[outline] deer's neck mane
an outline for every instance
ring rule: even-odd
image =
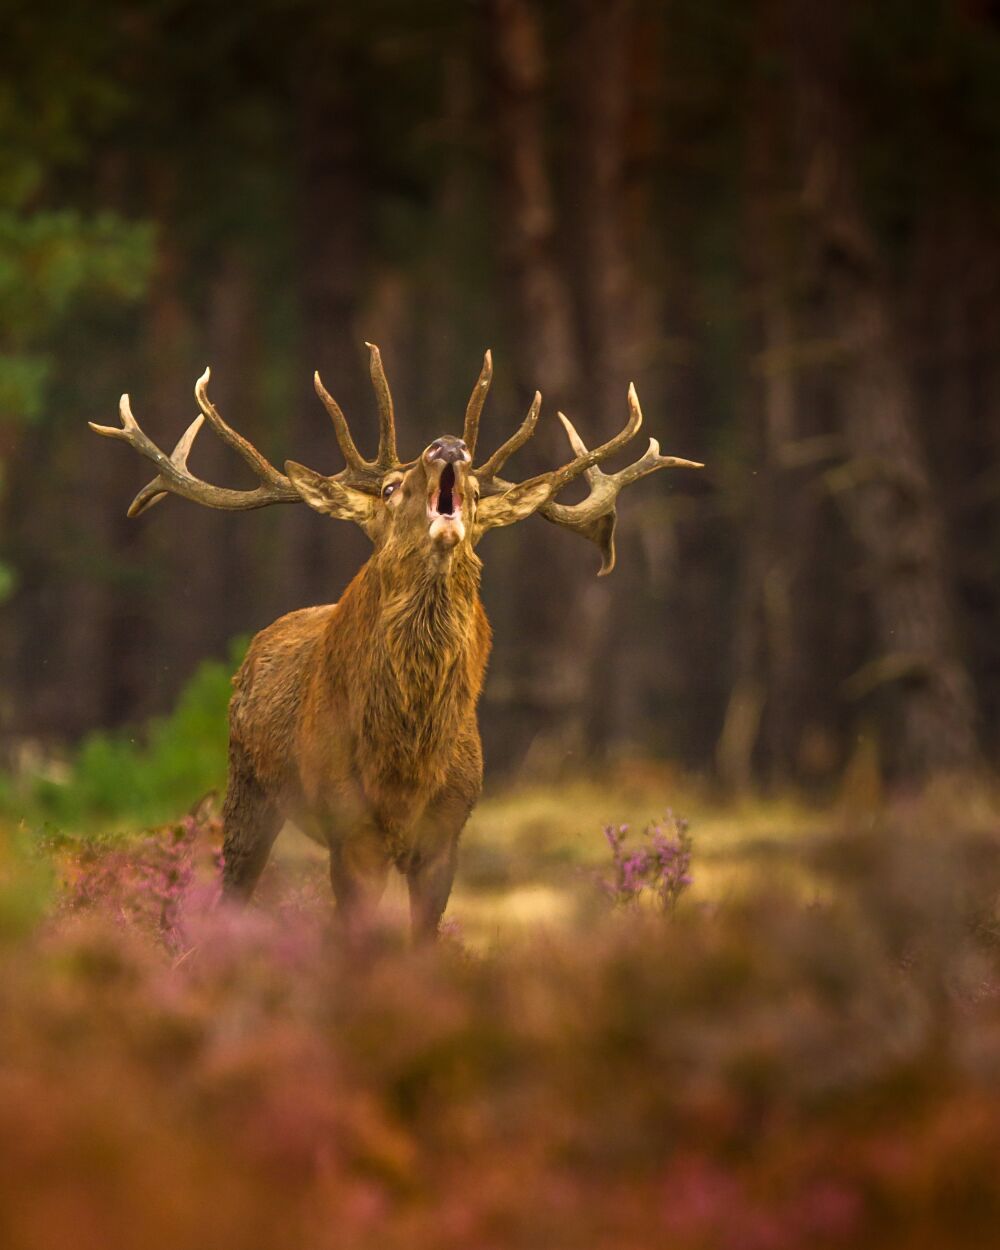
[[[373,570],[378,582],[378,626],[387,644],[387,654],[404,682],[409,677],[418,680],[427,672],[449,665],[457,654],[469,646],[469,623],[478,603],[480,567],[477,557],[464,551],[454,557],[447,571],[435,571],[423,560],[413,560],[411,566],[387,562],[388,568],[377,564]]]
[[[383,781],[430,789],[440,783],[459,731],[473,711],[479,693],[486,656],[479,594],[480,562],[474,554],[463,550],[455,555],[446,570],[434,570],[423,559],[383,561],[373,557],[340,603],[355,619],[351,623],[361,631],[358,669],[347,677],[353,691],[352,706],[361,752]]]

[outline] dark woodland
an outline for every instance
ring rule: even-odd
[[[986,0],[282,0],[211,4],[182,0],[0,2],[0,1250],[995,1250],[1000,1208],[1000,1]],[[616,568],[599,577],[609,525],[606,504],[619,486]]]
[[[3,474],[2,746],[9,768],[32,753],[58,751],[96,727],[135,726],[168,709],[199,663],[294,607],[334,600],[367,554],[363,538],[302,508],[218,516],[176,499],[135,522],[123,515],[143,473],[125,449],[97,442],[86,421],[112,423],[122,390],[157,443],[170,446],[194,414],[193,383],[208,362],[219,410],[278,463],[289,456],[332,472],[340,466],[330,424],[311,388],[318,367],[371,454],[376,426],[363,340],[381,345],[407,455],[459,424],[485,348],[492,347],[497,373],[482,429],[495,445],[519,422],[536,387],[544,394],[539,433],[518,459],[521,477],[565,459],[557,409],[595,442],[621,427],[630,380],[665,451],[707,462],[703,474],[661,474],[632,489],[620,507],[617,571],[597,581],[597,553],[536,518],[484,542],[484,595],[497,640],[480,713],[490,774],[553,775],[624,755],[668,758],[733,790],[791,785],[823,793],[859,760],[894,783],[992,764],[1000,746],[1000,481],[1000,18],[983,0],[838,5],[784,0],[599,0],[334,4],[272,0],[224,10],[171,0],[140,4],[58,5],[40,41],[32,5],[4,6],[3,338],[0,368]],[[191,463],[210,481],[246,485],[232,453],[203,436]]]

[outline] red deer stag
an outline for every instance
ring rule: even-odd
[[[328,411],[347,468],[329,477],[289,460],[283,474],[225,422],[207,395],[208,369],[194,388],[200,412],[169,456],[159,449],[135,422],[127,394],[120,401],[121,428],[90,425],[95,432],[122,440],[155,465],[156,477],[138,493],[127,514],[134,517],[171,493],[216,509],[240,510],[302,501],[323,514],[357,523],[373,542],[374,553],[334,605],[303,608],[281,618],[256,636],[236,677],[230,708],[229,782],[224,811],[224,886],[229,897],[249,897],[286,817],[329,848],[331,880],[339,912],[349,930],[365,925],[393,864],[407,877],[414,936],[434,936],[452,888],[458,839],[481,790],[482,760],[476,713],[492,635],[478,592],[481,564],[474,550],[485,531],[521,520],[534,512],[597,543],[602,553],[601,575],[614,568],[615,498],[624,487],[659,468],[701,465],[661,454],[655,439],[638,462],[610,475],[598,467],[637,433],[642,418],[634,386],[628,390],[628,422],[617,436],[590,452],[566,417],[559,413],[575,455],[562,467],[513,485],[499,475],[505,463],[534,433],[542,401],[538,393],[518,431],[477,468],[473,468],[480,417],[493,374],[489,351],[467,407],[463,438],[441,435],[414,461],[402,462],[397,452],[393,404],[377,347],[369,345],[371,375],[378,401],[380,432],[377,456],[370,462],[359,453],[342,411],[315,374],[315,389]],[[226,489],[202,481],[188,469],[188,455],[204,420],[248,465],[260,482],[253,490]],[[582,475],[590,487],[588,499],[571,505],[554,502],[557,494]]]

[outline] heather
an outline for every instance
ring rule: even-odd
[[[983,819],[944,829],[923,807],[908,807],[859,832],[847,822],[771,846],[740,872],[710,818],[704,837],[664,810],[644,823],[578,826],[574,856],[546,853],[533,869],[563,901],[534,924],[480,921],[483,895],[514,897],[520,886],[490,876],[475,828],[445,934],[435,949],[410,949],[390,898],[383,926],[361,950],[347,950],[335,934],[322,862],[303,852],[278,855],[248,911],[228,911],[216,898],[220,827],[210,811],[132,838],[9,835],[0,858],[0,1169],[0,1244],[13,1250],[41,1247],[435,1247],[669,1247],[717,1249],[991,1246],[1000,1208],[1000,921],[1000,842]]]

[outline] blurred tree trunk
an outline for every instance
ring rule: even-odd
[[[204,614],[188,596],[187,587],[201,575],[194,563],[210,561],[209,542],[217,550],[220,540],[208,536],[220,519],[183,500],[167,499],[146,516],[129,523],[141,528],[141,545],[147,564],[147,575],[167,588],[151,593],[142,619],[131,622],[146,638],[155,662],[148,667],[146,689],[133,705],[132,715],[148,715],[151,708],[163,709],[158,695],[168,696],[189,676],[198,646],[197,638],[206,628]],[[145,338],[146,395],[135,413],[152,439],[161,448],[171,448],[197,411],[188,353],[191,319],[186,293],[182,243],[176,227],[177,168],[163,154],[147,167],[148,196],[152,215],[160,224],[156,266],[147,303]],[[222,459],[219,441],[202,434],[191,461],[208,480],[218,471]],[[143,485],[153,474],[132,455],[132,482],[140,472]],[[156,604],[170,602],[171,611],[156,611]],[[119,505],[127,508],[132,496],[127,493]]]
[[[178,681],[184,681],[206,657],[224,655],[229,638],[248,627],[249,573],[244,561],[247,535],[254,520],[246,514],[225,513],[172,500],[160,505],[153,524],[172,532],[173,540],[170,550],[171,599],[178,609],[169,619],[170,647]],[[213,367],[209,393],[221,413],[241,432],[255,439],[255,363],[250,326],[252,294],[245,262],[234,246],[224,250],[209,284],[207,314],[197,349],[183,353],[186,359],[196,354]],[[253,482],[228,448],[208,430],[203,430],[192,456],[192,467],[205,480],[244,487]],[[164,447],[173,443],[197,408],[193,396],[194,378],[185,376],[185,369],[177,361],[175,376],[163,378],[162,385],[177,396],[177,408],[164,414],[161,426]],[[183,538],[167,519],[167,510],[176,511]]]
[[[579,412],[585,391],[571,293],[559,262],[556,209],[545,136],[545,106],[548,77],[539,12],[529,0],[489,0],[486,10],[488,43],[493,52],[492,109],[496,139],[495,157],[501,194],[501,244],[516,337],[519,390],[525,405],[536,387],[547,399],[532,452],[537,462],[544,454],[549,465],[566,461],[568,451],[563,437],[555,438],[555,422],[544,417],[556,408]],[[537,520],[527,523],[520,548],[532,556],[522,560],[516,576],[518,652],[510,657],[512,670],[507,707],[491,709],[491,715],[506,711],[507,737],[531,767],[552,768],[581,748],[591,649],[580,637],[584,624],[567,544],[576,541]]]
[[[88,454],[83,431],[61,429],[56,438],[51,427],[35,426],[20,439],[16,459],[4,467],[10,474],[10,485],[5,495],[7,542],[20,577],[9,607],[5,648],[6,671],[4,719],[17,736],[39,737],[45,741],[69,741],[105,718],[108,711],[105,698],[111,663],[107,630],[110,600],[116,589],[106,576],[106,563],[95,558],[94,552],[108,552],[115,522],[108,508],[93,508],[93,496],[107,498],[126,476],[120,464]],[[38,525],[33,509],[41,483],[47,496],[60,500],[44,528]],[[96,370],[83,391],[95,414],[100,414],[99,380],[105,380],[103,370]]]
[[[654,305],[642,299],[631,257],[635,239],[645,226],[646,198],[629,194],[629,162],[635,167],[642,158],[642,140],[635,123],[637,28],[633,0],[574,0],[569,13],[572,33],[566,67],[570,141],[565,150],[566,222],[560,227],[545,141],[548,82],[539,9],[523,0],[494,0],[489,7],[495,63],[498,164],[504,191],[504,240],[522,359],[528,367],[526,395],[537,385],[552,405],[568,410],[592,445],[616,432],[627,419],[627,383],[643,371],[655,333],[650,323]],[[556,531],[544,530],[531,538],[533,560],[518,576],[523,639],[519,708],[537,734],[534,748],[547,762],[583,749],[590,759],[639,739],[648,690],[649,652],[663,643],[659,636],[627,639],[624,631],[636,620],[638,543],[627,544],[637,528],[627,499],[622,507],[622,534],[631,553],[621,557],[614,583],[596,581],[596,554]],[[551,464],[564,460],[568,452],[553,423],[543,422],[538,443]]]
[[[359,307],[365,284],[372,224],[367,216],[361,51],[346,47],[335,12],[320,24],[321,36],[301,51],[297,101],[299,137],[298,240],[301,267],[298,282],[302,309],[300,375],[296,381],[297,404],[287,426],[287,455],[324,472],[339,471],[342,465],[330,422],[313,389],[313,372],[319,369],[326,385],[346,413],[362,454],[373,455],[377,436],[371,390],[361,384],[368,370],[362,337],[377,339],[377,327],[364,334],[359,324]],[[281,540],[282,563],[276,612],[334,599],[368,553],[368,543],[350,526],[333,524],[304,505],[291,505],[282,519]]]
[[[970,768],[978,762],[972,685],[958,650],[940,510],[919,434],[914,397],[888,279],[874,235],[863,214],[853,163],[853,137],[843,59],[845,29],[850,10],[815,0],[788,2],[787,11],[793,60],[793,102],[804,205],[818,243],[836,331],[845,353],[840,407],[843,437],[849,459],[838,476],[841,500],[865,561],[864,575],[881,654],[852,679],[849,690],[858,696],[877,691],[891,697],[892,729],[885,742],[898,775],[914,780],[934,770]]]
[[[700,415],[681,396],[683,370],[678,368],[674,309],[684,306],[684,317],[692,313],[690,260],[677,245],[674,223],[683,212],[672,180],[661,180],[674,104],[670,94],[668,59],[674,34],[668,7],[631,4],[617,33],[614,64],[606,65],[599,20],[585,73],[595,80],[612,71],[621,77],[614,88],[619,104],[609,112],[618,124],[615,188],[603,197],[608,228],[618,236],[621,264],[605,271],[619,274],[616,297],[603,314],[605,349],[597,357],[617,354],[617,376],[603,386],[610,410],[597,415],[616,433],[624,411],[624,385],[634,379],[640,395],[646,422],[624,459],[641,455],[650,434],[658,437],[664,449],[698,459],[704,428]],[[678,578],[679,518],[694,501],[687,491],[705,489],[697,475],[664,473],[647,478],[635,492],[626,492],[619,501],[618,561],[612,582],[589,582],[590,590],[608,601],[602,650],[607,713],[603,728],[603,751],[680,754],[697,736],[677,697],[676,674],[688,685],[694,670],[683,644],[684,618],[702,615],[686,603],[690,582]],[[584,83],[576,80],[577,93],[585,99]],[[602,710],[594,700],[593,715]]]
[[[94,350],[98,329],[76,322],[69,332],[70,350],[87,352],[88,366],[49,394],[50,412],[27,428],[5,458],[4,529],[18,575],[10,610],[4,614],[4,726],[17,740],[39,738],[45,743],[70,741],[99,724],[115,723],[123,715],[122,688],[144,664],[146,637],[138,627],[123,641],[115,631],[115,613],[127,600],[135,616],[142,616],[142,596],[134,581],[120,575],[134,561],[139,535],[125,530],[124,508],[135,489],[135,466],[126,455],[100,455],[86,419],[115,424],[124,363],[130,344],[109,334],[100,351]],[[95,179],[113,206],[118,207],[113,191],[119,181],[118,154],[108,151],[96,163]],[[40,491],[47,507],[38,514]]]
[[[943,188],[941,202],[925,208],[917,224],[913,263],[908,267],[909,335],[914,345],[919,398],[928,448],[943,483],[942,503],[972,671],[991,756],[996,758],[1000,681],[1000,638],[995,625],[1000,611],[1000,589],[995,576],[1000,545],[1000,259],[1000,236],[995,218],[957,187]]]
[[[832,764],[832,750],[821,751],[821,741],[833,745],[833,734],[815,721],[815,663],[809,645],[809,600],[802,576],[822,555],[817,543],[820,468],[830,446],[803,418],[797,346],[804,331],[796,317],[796,221],[792,214],[787,114],[772,59],[780,8],[771,0],[761,0],[755,7],[744,124],[743,237],[755,381],[745,409],[747,461],[753,467],[743,483],[739,549],[740,587],[733,626],[732,685],[716,755],[720,777],[731,790],[746,790],[757,777],[778,786]]]
[[[27,571],[17,617],[19,638],[14,672],[26,676],[18,728],[51,741],[73,740],[95,726],[142,718],[156,709],[155,686],[163,671],[154,596],[159,587],[160,563],[140,525],[127,519],[124,510],[144,479],[135,459],[122,448],[100,443],[86,426],[86,418],[115,425],[117,396],[136,380],[130,342],[114,333],[122,327],[102,321],[98,313],[95,326],[81,325],[69,331],[71,348],[87,353],[88,363],[63,389],[75,408],[34,428],[14,478],[20,489],[33,490],[41,479],[48,482],[53,501],[49,533],[32,526],[22,537],[18,565]],[[174,298],[163,299],[164,287],[152,294],[149,307],[161,335],[155,359],[169,358],[183,314]],[[96,164],[96,179],[108,206],[122,209],[122,154],[110,148]],[[144,187],[153,209],[165,208],[167,183],[165,166]],[[16,495],[11,499],[19,517],[25,515]]]
[[[502,245],[518,313],[520,367],[525,377],[524,391],[529,396],[541,381],[562,400],[580,400],[582,377],[570,295],[558,262],[557,218],[545,136],[545,107],[548,73],[539,14],[531,0],[490,0],[487,9],[494,55],[497,152],[502,194]]]
[[[641,160],[635,102],[636,76],[650,66],[637,47],[636,7],[631,0],[574,0],[570,12],[576,33],[568,55],[573,143],[568,178],[574,199],[570,233],[574,246],[572,269],[579,312],[587,393],[582,413],[591,446],[619,431],[627,415],[627,391],[630,380],[641,382],[652,332],[639,321],[653,310],[642,298],[631,253],[644,224],[646,199],[629,195],[629,183]],[[658,631],[628,639],[630,630],[647,616],[640,608],[638,528],[630,498],[624,498],[619,509],[619,544],[623,549],[612,583],[590,579],[581,587],[581,604],[593,655],[586,713],[588,756],[605,756],[611,748],[635,747],[641,736],[651,654],[663,645]],[[641,453],[645,432],[637,438],[632,458]]]

